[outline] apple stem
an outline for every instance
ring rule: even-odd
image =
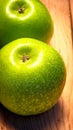
[[[20,7],[18,10],[18,12],[21,13],[19,14],[24,13],[24,7]]]
[[[22,60],[22,62],[26,62],[25,61],[29,60],[29,56],[27,55],[23,55]]]

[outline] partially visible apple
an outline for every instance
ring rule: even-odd
[[[52,36],[53,32],[53,22],[51,17],[50,14],[45,6],[46,5],[43,5],[41,1],[37,0],[0,0],[0,48],[9,42],[10,42],[16,39],[26,37],[38,39],[42,41],[46,41],[45,42],[49,39],[50,40]]]
[[[43,42],[37,40],[26,38],[22,38],[24,39],[19,39],[12,42],[3,47],[0,51],[0,102],[8,109],[13,112],[17,114],[24,115],[32,115],[41,113],[51,108],[58,100],[61,94],[64,87],[65,79],[66,78],[65,67],[64,63],[60,55],[52,48],[48,45],[43,43]]]

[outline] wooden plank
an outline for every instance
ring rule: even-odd
[[[70,4],[71,10],[72,22],[72,27],[73,25],[73,0],[70,0]]]
[[[54,34],[53,38],[51,42],[51,45],[57,49],[62,56],[65,62],[67,71],[67,78],[64,90],[60,100],[61,100],[62,104],[61,106],[62,110],[60,114],[61,114],[62,118],[62,122],[60,123],[62,123],[59,127],[59,124],[57,123],[58,121],[57,117],[54,118],[56,118],[55,122],[56,125],[57,125],[59,130],[70,130],[68,129],[72,130],[73,128],[73,110],[72,112],[73,105],[72,100],[73,102],[73,86],[72,88],[73,80],[73,67],[72,69],[73,63],[73,49],[71,35],[71,23],[69,5],[69,1],[65,0],[57,0],[59,1],[55,0],[56,1],[52,0],[52,1],[50,0],[46,0],[46,5],[49,5],[47,6],[51,13],[52,17],[54,21]],[[57,114],[57,112],[55,109],[55,113]],[[60,115],[58,118],[60,119]],[[44,1],[45,3],[45,0],[43,0]]]
[[[68,0],[42,0],[42,1],[46,6],[50,12],[52,16],[54,24],[54,34],[52,39],[50,43],[50,45],[54,47],[61,55],[63,58],[65,62],[67,73],[67,75],[65,87],[63,92],[58,102],[53,108],[46,112],[42,114],[35,116],[26,117],[18,116],[12,113],[7,110],[2,106],[0,104],[0,129],[3,130],[73,130],[73,93],[73,56],[73,51],[71,35],[71,28],[70,15],[69,4]]]
[[[71,22],[72,34],[72,42],[73,40],[73,0],[71,0],[69,1],[70,5],[70,12],[71,18]]]

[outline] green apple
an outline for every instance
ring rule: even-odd
[[[9,42],[10,42],[16,39],[26,37],[38,39],[42,41],[45,41],[50,40],[53,34],[53,22],[50,14],[45,6],[46,5],[43,5],[41,1],[37,0],[0,0],[0,48]]]
[[[22,39],[18,39],[4,46],[0,51],[0,100],[3,105],[8,109],[13,112],[17,114],[24,115],[32,115],[41,113],[51,108],[58,100],[61,94],[64,87],[66,73],[65,72],[65,66],[63,61],[61,57],[58,53],[58,52],[48,45],[38,40],[27,38],[20,38]]]

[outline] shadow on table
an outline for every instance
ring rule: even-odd
[[[57,123],[60,127],[60,125],[62,121],[62,116],[63,112],[62,109],[62,105],[59,101],[53,108],[45,112],[45,113],[34,116],[20,116],[12,113],[5,108],[0,104],[0,118],[2,118],[5,129],[4,129],[2,125],[2,129],[5,130],[47,130],[47,129],[51,130],[52,126],[56,126],[55,124]]]

